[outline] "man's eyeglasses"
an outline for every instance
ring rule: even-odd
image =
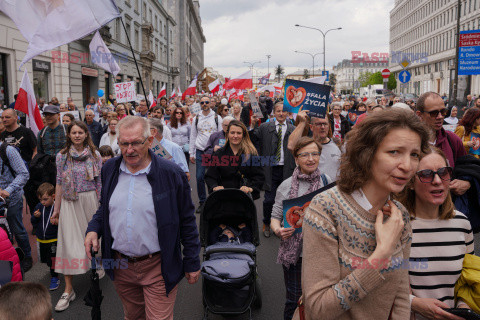
[[[448,181],[452,180],[453,173],[453,169],[452,168],[447,166],[448,167],[444,167],[440,168],[436,171],[434,171],[430,169],[426,169],[418,171],[416,174],[419,178],[419,180],[423,183],[430,183],[433,181],[436,174],[444,181]]]
[[[144,142],[137,141],[131,142],[119,142],[118,144],[121,148],[125,148],[125,149],[129,147],[130,146],[135,149],[139,148],[141,145],[145,144],[145,143],[148,138],[146,138],[142,141]]]
[[[200,103],[199,101],[200,105],[208,104],[211,102],[207,101],[200,101]]]
[[[311,156],[313,158],[319,158],[321,154],[320,152],[304,152],[297,155],[297,157],[301,159],[306,159],[310,157]]]
[[[423,111],[423,113],[427,113],[431,116],[430,117],[434,118],[438,117],[439,112],[443,117],[446,116],[447,112],[447,109],[445,108],[441,110],[425,111]]]
[[[318,127],[324,127],[328,126],[328,123],[314,123],[311,125]]]

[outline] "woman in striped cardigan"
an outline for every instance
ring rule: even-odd
[[[400,197],[400,201],[405,205],[411,216],[413,234],[410,257],[409,272],[411,291],[410,299],[415,319],[463,319],[447,312],[442,309],[455,307],[470,308],[464,301],[459,301],[455,305],[454,296],[454,286],[460,275],[465,254],[474,254],[473,234],[470,223],[465,215],[455,210],[450,193],[449,186],[453,173],[452,168],[448,167],[445,156],[442,151],[435,149],[420,161],[418,171]]]

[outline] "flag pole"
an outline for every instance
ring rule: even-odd
[[[131,50],[132,54],[136,67],[137,71],[139,75],[140,83],[142,87],[143,92],[147,103],[147,108],[149,105],[149,103],[145,88],[143,84],[142,78],[137,61],[135,55],[131,42],[124,23],[122,17],[120,17],[120,19],[126,35],[127,36],[127,40]]]

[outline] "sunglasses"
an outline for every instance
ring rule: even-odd
[[[175,114],[183,114],[183,112],[175,112]]]
[[[436,174],[440,177],[441,180],[448,181],[452,180],[453,173],[453,169],[452,168],[447,166],[448,167],[444,167],[440,168],[436,171],[429,169],[419,170],[421,171],[416,172],[416,174],[419,178],[419,180],[423,183],[432,183]]]
[[[441,110],[435,110],[427,112],[428,111],[424,111],[424,113],[427,113],[431,116],[429,117],[435,118],[437,117],[439,113],[443,116],[446,116],[447,112],[447,109],[445,108]]]
[[[211,102],[207,101],[209,102],[205,101],[201,101],[200,104],[201,105],[208,104]]]

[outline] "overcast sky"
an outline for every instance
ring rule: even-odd
[[[267,54],[271,54],[270,63],[270,71],[273,79],[273,67],[281,64],[287,73],[312,68],[312,56],[293,52],[297,50],[315,54],[323,52],[323,37],[319,31],[295,27],[295,23],[318,28],[324,31],[342,26],[342,30],[330,31],[326,37],[326,65],[327,69],[344,59],[351,59],[351,51],[374,52],[389,52],[389,14],[395,5],[393,0],[237,0],[200,0],[200,7],[203,29],[207,41],[205,45],[205,66],[212,67],[225,76],[235,76],[249,70],[244,61],[262,61],[253,67],[262,75],[267,73]],[[316,69],[323,69],[323,57],[321,53],[315,57]]]

